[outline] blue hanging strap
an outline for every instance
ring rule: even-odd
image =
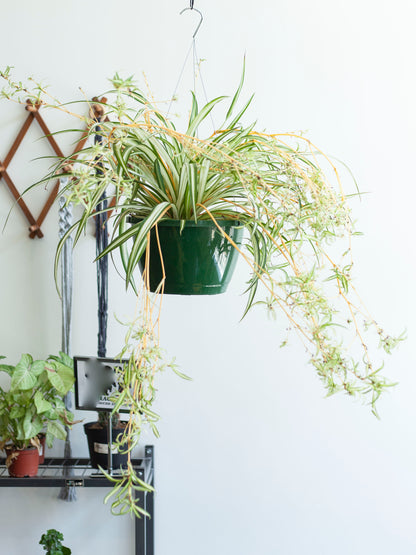
[[[71,331],[72,309],[73,275],[73,260],[72,256],[73,244],[73,240],[70,235],[64,243],[60,259],[61,263],[61,286],[62,326],[62,345],[61,350],[70,356],[71,354]],[[66,197],[62,194],[59,198],[59,238],[62,239],[71,227],[73,220],[72,209],[72,205],[66,202]],[[58,494],[58,498],[70,502],[77,500],[76,491],[74,486],[63,486]],[[64,458],[72,458],[71,439],[71,430],[66,426],[66,436],[64,450]],[[65,408],[70,411],[73,405],[73,393],[69,392],[64,398]],[[65,188],[68,183],[68,177],[62,177],[60,180],[60,187]],[[63,475],[67,477],[71,476],[72,472],[66,465],[63,470]]]

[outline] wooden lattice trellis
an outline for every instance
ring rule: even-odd
[[[7,169],[21,144],[32,123],[36,120],[56,155],[61,159],[65,158],[63,153],[50,131],[43,118],[40,112],[41,105],[33,103],[27,99],[25,108],[28,113],[27,117],[3,162],[0,161],[0,179],[3,179],[11,193],[20,207],[29,224],[29,238],[43,237],[41,227],[58,193],[59,187],[59,181],[58,179],[50,192],[44,205],[38,217],[35,218],[9,174]],[[84,146],[88,137],[88,128],[82,132],[81,137],[74,150],[69,161],[75,161],[78,153]],[[96,120],[103,115],[103,106],[99,104],[96,105],[92,104],[91,109],[93,118]],[[105,102],[107,99],[102,99],[98,102]],[[92,101],[99,101],[95,97]]]

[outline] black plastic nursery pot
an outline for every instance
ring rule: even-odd
[[[108,466],[108,432],[107,427],[102,427],[96,422],[92,422],[84,424],[84,430],[87,437],[90,456],[91,466],[95,468],[101,467],[107,470]],[[112,465],[114,469],[127,467],[128,455],[116,452],[114,452],[112,458]],[[113,442],[116,440],[118,435],[123,432],[123,428],[117,428],[113,427],[112,432]]]
[[[203,220],[197,223],[187,220],[181,232],[181,220],[163,220],[157,224],[160,246],[165,274],[164,293],[186,295],[213,295],[225,292],[234,272],[238,256],[238,252],[228,239],[223,235],[213,221]],[[159,286],[163,277],[162,264],[155,227],[150,233],[149,284],[150,291],[155,292]],[[234,221],[218,220],[218,224],[235,245],[241,246],[244,232],[244,227]],[[140,269],[143,274],[145,263],[145,254],[139,261]],[[140,220],[132,218],[132,223],[136,223]]]
[[[32,477],[37,475],[39,463],[39,452],[37,447],[29,447],[25,449],[16,449],[12,447],[6,447],[6,453],[7,455],[6,464],[10,476],[15,477]]]

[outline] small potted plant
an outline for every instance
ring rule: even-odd
[[[125,468],[127,465],[128,457],[127,453],[120,452],[120,448],[114,447],[114,443],[120,445],[121,440],[118,437],[124,433],[126,427],[126,423],[120,420],[119,412],[111,415],[110,412],[98,411],[98,420],[84,424],[84,430],[87,437],[91,464],[92,468],[108,468],[108,456],[109,442],[108,428],[109,420],[111,420],[112,426],[113,449],[112,462],[113,468]]]
[[[0,364],[0,371],[10,376],[10,384],[8,389],[0,387],[0,448],[5,450],[7,454],[6,464],[10,475],[18,477],[29,476],[35,476],[38,470],[40,441],[38,436],[44,429],[47,445],[51,448],[54,438],[65,439],[66,435],[64,425],[70,426],[73,422],[73,415],[66,410],[63,398],[73,385],[74,377],[72,359],[63,353],[58,356],[51,356],[44,360],[34,360],[30,354],[23,354],[16,366]]]
[[[67,547],[62,545],[62,541],[65,539],[62,533],[54,529],[49,529],[46,533],[42,535],[39,544],[42,545],[47,555],[71,555],[71,550]]]

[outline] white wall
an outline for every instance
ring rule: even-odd
[[[414,513],[416,453],[413,428],[415,420],[414,290],[415,258],[413,253],[415,184],[413,165],[416,119],[414,61],[416,4],[410,0],[360,0],[236,1],[195,1],[206,17],[198,36],[199,56],[207,59],[203,67],[209,97],[232,93],[239,77],[243,53],[247,54],[247,93],[257,91],[251,116],[270,131],[305,130],[324,150],[346,161],[356,174],[362,190],[372,193],[352,203],[365,237],[355,241],[357,283],[374,315],[395,334],[407,326],[409,339],[384,367],[387,375],[401,384],[380,402],[381,421],[377,421],[366,407],[340,396],[324,400],[322,388],[294,339],[286,351],[278,349],[286,321],[268,322],[263,313],[254,313],[239,324],[243,301],[239,296],[247,276],[241,264],[229,293],[215,298],[165,298],[162,343],[194,380],[186,383],[166,373],[160,381],[158,409],[162,415],[161,438],[157,443],[156,555],[334,555],[410,555],[416,552]],[[47,81],[60,98],[71,99],[81,86],[89,98],[107,87],[106,78],[116,70],[128,74],[145,72],[157,99],[171,95],[194,29],[193,14],[178,15],[188,2],[171,1],[67,2],[25,0],[2,6],[1,65],[14,65],[20,79],[32,74]],[[56,209],[44,224],[45,239],[32,241],[27,237],[25,221],[16,209],[0,239],[0,351],[15,361],[23,351],[40,357],[60,348],[60,307],[51,276],[56,239]],[[77,505],[58,502],[52,490],[2,490],[1,550],[8,553],[41,552],[36,541],[49,526],[62,530],[75,555],[133,553],[131,520],[112,517],[102,504],[102,491],[80,491]],[[74,354],[94,354],[96,347],[96,313],[93,235],[86,237],[77,252],[74,318]],[[38,132],[32,132],[10,172],[23,187],[42,174],[42,162],[25,163],[39,154]],[[3,159],[23,117],[21,107],[0,103],[0,155]],[[111,277],[110,314],[126,317],[133,313],[134,299],[114,272]],[[109,354],[117,353],[124,330],[112,318],[109,329]],[[0,226],[12,204],[4,183],[0,187]],[[85,454],[86,443],[80,426],[74,433],[74,452]],[[188,66],[181,98],[191,86],[191,72]],[[59,125],[58,116],[47,116],[51,125]],[[42,191],[31,202],[40,204]]]

